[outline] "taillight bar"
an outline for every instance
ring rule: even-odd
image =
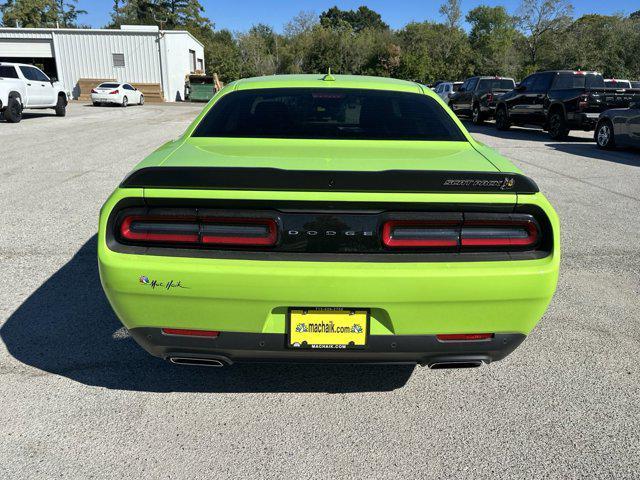
[[[480,250],[511,249],[520,250],[533,248],[539,244],[541,237],[541,232],[538,224],[532,215],[468,214],[461,221],[415,220],[386,220],[382,226],[382,241],[384,246],[391,249],[400,248],[433,249],[441,249]]]
[[[461,231],[461,247],[532,247],[538,242],[539,234],[539,230],[537,224],[532,220],[512,221],[480,220],[470,221],[464,223]]]
[[[135,214],[126,216],[120,221],[119,233],[122,239],[126,241],[149,243],[162,243],[200,245],[249,246],[263,247],[272,246],[277,243],[278,235],[276,220],[269,218],[244,218],[232,217],[200,218],[193,216],[146,215]]]
[[[458,246],[459,242],[459,229],[455,221],[413,220],[391,220],[383,223],[382,236],[382,240],[384,245],[391,248],[414,247],[449,248],[454,248]]]

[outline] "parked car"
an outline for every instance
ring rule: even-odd
[[[632,88],[631,82],[629,80],[613,79],[605,79],[604,84],[605,82],[605,87],[610,88],[621,89],[625,89]]]
[[[0,109],[6,121],[12,123],[21,122],[23,109],[54,109],[57,116],[64,117],[68,100],[62,84],[54,78],[50,78],[38,68],[32,65],[25,64],[0,62]]]
[[[226,86],[179,138],[154,151],[122,181],[101,209],[97,244],[99,271],[106,296],[131,336],[149,352],[177,364],[221,366],[244,361],[418,363],[440,368],[476,366],[504,358],[520,344],[543,315],[555,291],[559,271],[560,245],[558,216],[532,180],[522,174],[507,158],[474,140],[430,89],[412,82],[346,75],[279,75],[240,80]]]
[[[640,95],[629,104],[629,108],[607,110],[600,115],[595,131],[594,137],[599,148],[610,149],[619,146],[630,146],[640,148]]]
[[[496,127],[500,130],[506,130],[512,125],[530,125],[539,126],[548,131],[551,138],[559,140],[566,138],[572,129],[590,131],[594,129],[601,112],[611,108],[625,108],[640,90],[627,89],[623,91],[615,88],[607,88],[601,74],[593,72],[561,70],[553,71],[537,72],[525,78],[516,88],[499,99],[496,111]]]
[[[630,84],[631,84],[631,88],[636,89],[640,89],[640,81],[631,81]]]
[[[451,96],[449,100],[449,105],[454,112],[458,115],[472,116],[471,117],[474,124],[480,124],[485,120],[493,117],[495,113],[495,107],[497,102],[501,96],[515,88],[515,82],[512,78],[502,77],[476,76],[466,80],[456,93]]]
[[[458,91],[461,86],[462,86],[463,82],[441,82],[434,90],[442,99],[447,105],[450,98],[454,93]]]
[[[127,83],[105,82],[96,87],[91,90],[91,99],[94,106],[99,106],[105,104],[116,104],[125,107],[132,104],[144,105],[144,95],[138,89]]]

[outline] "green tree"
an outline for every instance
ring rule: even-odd
[[[456,28],[460,27],[460,21],[462,17],[461,8],[461,0],[448,0],[447,2],[442,4],[439,9],[440,14],[445,17],[446,21],[446,25],[450,28]]]
[[[381,15],[365,6],[361,6],[356,10],[342,10],[335,6],[320,14],[320,23],[323,27],[333,29],[343,29],[348,26],[356,33],[366,29],[383,30],[389,29],[389,27],[382,19]]]
[[[570,2],[566,0],[522,0],[518,13],[518,24],[524,36],[524,45],[527,58],[526,62],[530,70],[534,70],[538,68],[539,51],[544,45],[550,43],[555,38],[572,23],[572,17],[573,8]]]
[[[514,76],[519,70],[518,60],[515,45],[518,35],[516,28],[516,19],[507,12],[502,6],[490,7],[482,5],[468,12],[466,19],[471,26],[469,37],[470,44],[474,53],[473,57],[475,73],[483,75],[507,75]]]
[[[77,26],[77,20],[80,15],[88,13],[86,11],[78,9],[76,5],[77,0],[6,0],[0,7],[0,12],[2,16],[1,24],[4,26],[13,27],[36,28],[40,27],[53,28],[57,27],[66,28],[72,28]]]

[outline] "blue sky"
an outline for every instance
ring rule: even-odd
[[[247,30],[252,24],[260,22],[273,26],[277,31],[281,31],[283,25],[302,10],[319,13],[335,5],[345,9],[351,9],[363,4],[381,13],[384,20],[394,28],[399,28],[410,21],[439,20],[438,10],[441,0],[370,0],[342,1],[302,0],[293,1],[243,0],[232,2],[221,0],[201,0],[208,17],[214,21],[217,29],[227,28],[233,31]],[[600,0],[573,0],[575,14],[579,16],[585,13],[600,13],[604,14],[619,13],[628,14],[635,10],[640,9],[640,5],[632,6],[635,2],[604,2]],[[80,22],[89,24],[94,27],[103,27],[109,20],[109,14],[113,4],[112,0],[79,0],[78,5],[89,13],[80,18]],[[505,6],[510,12],[515,12],[520,2],[519,0],[488,1],[472,0],[462,0],[463,13],[480,4]]]

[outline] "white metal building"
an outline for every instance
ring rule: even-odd
[[[202,44],[187,31],[162,31],[154,26],[123,26],[119,29],[61,29],[39,28],[0,28],[0,61],[37,64],[51,77],[57,77],[76,99],[79,94],[78,80],[84,78],[106,79],[110,78],[129,83],[159,83],[166,101],[179,101],[184,99],[185,76],[198,70],[204,72],[204,49]]]

